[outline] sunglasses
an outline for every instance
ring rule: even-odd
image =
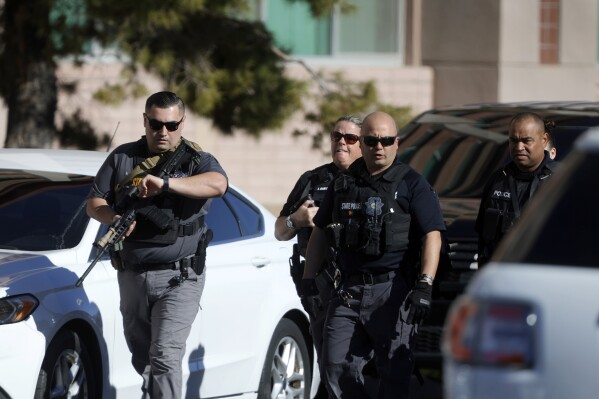
[[[343,138],[347,144],[352,145],[356,143],[359,139],[359,135],[350,134],[346,134],[336,131],[335,131],[331,133],[331,138],[334,142],[338,142]]]
[[[176,122],[173,121],[169,122],[162,122],[154,119],[150,119],[146,114],[145,116],[148,121],[150,128],[155,131],[161,131],[163,127],[167,127],[165,128],[170,132],[176,131],[178,129],[184,118],[184,116],[180,121]]]
[[[363,136],[362,138],[365,145],[366,145],[370,147],[375,147],[379,142],[384,147],[392,146],[395,142],[397,137],[398,136],[373,137],[375,136]]]

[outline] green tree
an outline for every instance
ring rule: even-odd
[[[92,44],[107,48],[115,48],[122,57],[124,68],[123,80],[99,91],[95,98],[113,102],[126,96],[146,94],[143,85],[137,79],[137,68],[143,68],[161,78],[168,89],[177,92],[185,101],[191,111],[210,118],[223,133],[231,133],[235,127],[257,136],[261,130],[280,127],[291,114],[301,108],[301,99],[305,91],[305,83],[284,76],[284,63],[279,52],[274,50],[274,39],[262,23],[237,18],[247,9],[248,0],[5,0],[0,7],[0,94],[9,108],[5,147],[49,147],[56,138],[63,143],[73,141],[67,138],[76,128],[77,121],[83,123],[78,112],[61,132],[56,132],[54,121],[59,88],[55,74],[57,58],[68,56],[80,63]],[[347,0],[292,0],[308,2],[314,15],[328,14],[337,3],[347,10],[352,7]],[[85,144],[86,148],[99,145],[101,141],[93,139]],[[94,137],[94,131],[86,124],[84,131]]]

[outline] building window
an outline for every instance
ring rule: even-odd
[[[557,64],[559,61],[559,24],[560,0],[540,0],[540,64]]]
[[[403,14],[404,0],[351,0],[357,10],[347,14],[336,11],[330,16],[316,19],[312,16],[307,3],[284,0],[258,0],[257,7],[261,18],[274,36],[278,46],[291,54],[306,57],[316,56],[325,57],[347,57],[364,55],[401,56],[403,49]]]

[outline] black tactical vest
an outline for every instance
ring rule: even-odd
[[[328,187],[333,179],[338,173],[337,167],[331,163],[322,166],[313,170],[307,185],[305,187],[300,198],[304,198],[306,195],[310,194],[315,206],[319,207],[324,197]],[[297,234],[298,243],[301,255],[304,256],[312,229],[308,227],[309,228],[300,228]]]
[[[196,233],[203,225],[203,217],[200,217],[192,222],[184,225],[180,224],[180,219],[185,199],[184,197],[166,192],[150,198],[138,198],[128,206],[133,206],[136,211],[136,226],[133,232],[126,240],[130,242],[162,244],[168,245],[175,243],[178,237],[192,235]],[[198,162],[198,156],[195,150],[185,152],[177,169],[190,170],[192,162]],[[134,164],[136,165],[142,162],[147,155],[147,145],[143,138],[139,141],[140,145],[136,147],[137,152],[134,156]],[[149,171],[150,175],[160,169],[161,163]],[[142,179],[133,179],[132,184],[139,183]],[[183,143],[179,145],[187,145]]]
[[[540,173],[520,173],[512,163],[496,173],[487,193],[487,197],[482,199],[487,202],[487,207],[484,211],[484,221],[481,234],[486,247],[482,256],[484,260],[490,257],[498,243],[505,234],[516,222],[520,217],[522,208],[536,192],[540,186],[546,182],[551,175],[555,162],[549,161],[541,167]]]
[[[367,255],[379,255],[386,252],[399,251],[404,251],[408,249],[411,217],[409,211],[400,207],[394,196],[398,186],[405,175],[410,169],[407,165],[393,166],[402,168],[393,184],[383,184],[366,176],[344,175],[337,178],[334,183],[335,197],[333,216],[333,222],[341,224],[339,247],[363,253]]]

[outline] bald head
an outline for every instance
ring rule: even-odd
[[[397,153],[397,131],[395,122],[389,114],[378,111],[370,114],[364,119],[361,130],[361,141],[362,155],[369,173],[373,175],[383,172],[392,165],[395,160]]]
[[[369,131],[376,128],[377,126],[382,129],[391,131],[395,136],[397,131],[395,122],[393,118],[388,114],[384,112],[380,111],[375,111],[364,118],[362,126],[362,135],[365,135],[364,131],[367,130]],[[391,135],[390,133],[385,135]]]

